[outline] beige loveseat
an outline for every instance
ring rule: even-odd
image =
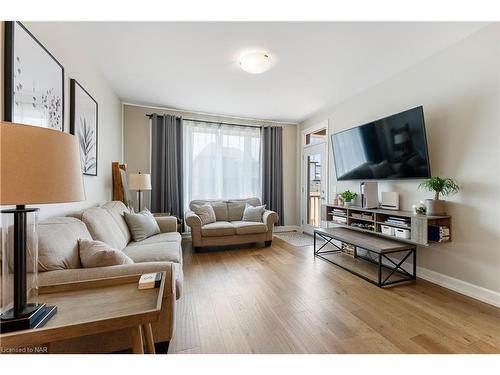
[[[229,245],[259,242],[264,242],[266,246],[270,246],[272,241],[274,225],[278,220],[278,215],[273,211],[265,210],[263,215],[262,222],[256,222],[242,221],[244,210],[247,203],[253,206],[260,206],[261,202],[259,198],[249,198],[247,199],[221,200],[194,200],[190,202],[190,211],[186,212],[185,219],[186,223],[191,229],[192,243],[195,250],[201,247]],[[206,204],[207,203],[213,207],[217,221],[213,223],[203,225],[200,217],[194,213],[194,206]]]
[[[122,213],[128,209],[122,202],[112,201],[101,206],[86,209],[74,217],[56,217],[39,222],[39,285],[48,285],[74,281],[104,278],[126,275],[137,275],[153,272],[165,271],[167,279],[165,285],[160,320],[152,325],[155,343],[163,343],[169,341],[173,335],[176,299],[181,295],[183,279],[181,237],[177,230],[177,219],[173,217],[156,217],[161,233],[148,238],[140,242],[133,242]],[[101,353],[118,351],[130,348],[129,329],[95,335],[86,336],[73,340],[68,340],[51,343],[50,352],[79,353]],[[89,239],[100,240],[117,249],[121,250],[136,263],[132,264],[94,268],[82,268],[79,257],[78,239]]]

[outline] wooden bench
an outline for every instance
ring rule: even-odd
[[[338,228],[319,228],[314,230],[314,256],[336,265],[380,287],[416,280],[416,245],[383,238],[366,233],[362,233],[345,228]],[[341,247],[333,241],[349,244],[356,247],[356,253],[353,257],[343,254]],[[403,267],[403,263],[412,255],[412,274]],[[317,237],[326,241],[318,247]],[[334,250],[323,250],[329,244],[333,246]]]

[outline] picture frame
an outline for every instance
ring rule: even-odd
[[[79,144],[82,170],[83,175],[97,176],[98,164],[98,102],[74,79],[70,79],[70,133],[76,136]]]
[[[4,48],[4,121],[49,128],[60,131],[64,131],[64,68],[36,37],[21,23],[17,21],[5,21],[4,35],[5,39]]]

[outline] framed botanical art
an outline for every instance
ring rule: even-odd
[[[97,176],[98,148],[98,103],[92,97],[75,79],[70,79],[70,133],[78,137],[79,144],[82,170],[83,174],[88,175]]]
[[[32,34],[20,22],[5,21],[5,29],[4,94],[4,116],[6,121],[49,128],[64,131],[64,68]]]

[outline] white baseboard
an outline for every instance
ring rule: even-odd
[[[448,276],[421,267],[417,267],[417,275],[418,277],[433,283],[481,301],[495,306],[500,308],[500,293]]]
[[[276,226],[274,227],[274,231],[275,233],[284,232],[297,231],[301,231],[301,230],[300,226],[294,225],[289,225],[287,226]]]

